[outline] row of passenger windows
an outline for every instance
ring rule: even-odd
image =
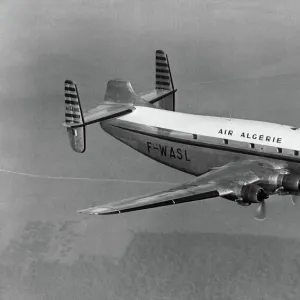
[[[250,143],[249,145],[251,149],[255,149],[255,145],[254,143]],[[299,156],[299,152],[298,150],[294,150],[294,154],[295,156]],[[277,148],[277,152],[280,153],[282,153],[282,148]],[[228,144],[228,139],[225,139],[223,140],[224,144]]]
[[[255,149],[255,145],[254,143],[250,143],[249,145],[251,149]],[[299,152],[298,150],[294,150],[294,152],[293,152],[295,156],[299,156]],[[282,148],[277,148],[277,153],[282,153]],[[193,139],[197,139],[198,138],[197,134],[193,134]],[[223,139],[224,144],[228,144],[228,139]]]

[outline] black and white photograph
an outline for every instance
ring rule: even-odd
[[[300,2],[295,0],[59,0],[1,0],[0,8],[0,300],[286,300],[300,300]]]

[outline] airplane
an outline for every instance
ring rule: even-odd
[[[106,215],[122,213],[220,197],[243,206],[257,205],[255,217],[259,221],[266,219],[266,200],[272,195],[290,195],[294,206],[300,201],[300,132],[298,127],[253,120],[239,119],[184,113],[175,111],[175,90],[168,57],[164,51],[158,49],[155,53],[155,90],[140,94],[135,93],[130,82],[117,79],[108,81],[104,99],[100,105],[84,114],[82,109],[77,86],[72,80],[65,80],[65,126],[72,149],[78,153],[84,153],[86,149],[86,127],[97,122],[104,131],[135,150],[164,165],[195,176],[192,180],[163,191],[157,192],[78,210],[78,212],[93,215]]]

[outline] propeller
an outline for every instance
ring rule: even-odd
[[[265,200],[262,200],[259,205],[256,211],[255,219],[261,221],[265,220],[266,216],[266,207]]]
[[[293,204],[293,205],[298,206],[300,202],[300,195],[298,194],[292,194],[291,196],[291,200]]]

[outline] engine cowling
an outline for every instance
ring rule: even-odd
[[[284,175],[280,175],[278,179],[279,183],[278,181],[279,186],[282,186],[286,191],[293,192],[299,192],[300,190],[300,175],[292,174],[286,174]]]
[[[257,185],[253,184],[250,184],[243,186],[241,192],[241,196],[243,200],[244,203],[250,203],[248,204],[257,203],[261,203],[263,200],[268,198],[269,197],[267,193],[265,192],[263,188]]]

